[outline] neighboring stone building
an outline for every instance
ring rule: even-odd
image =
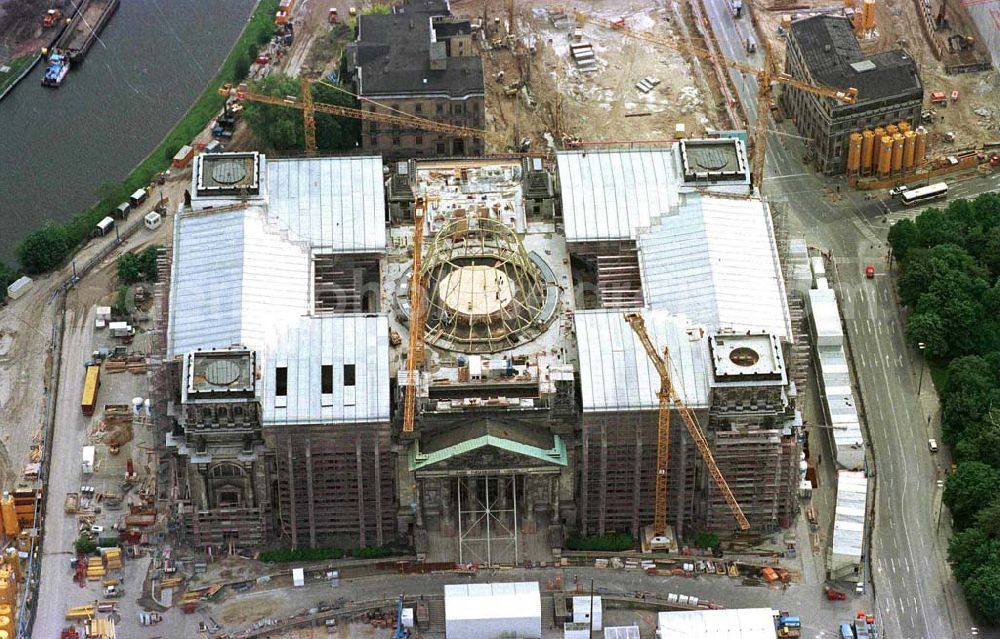
[[[442,0],[409,0],[389,15],[364,15],[359,18],[358,40],[348,47],[348,72],[352,73],[358,95],[385,105],[388,109],[363,101],[361,107],[368,111],[401,112],[458,126],[481,129],[485,126],[485,94],[483,68],[471,22],[451,17],[448,1]],[[459,137],[443,133],[365,121],[362,132],[362,148],[389,158],[479,155],[483,153],[483,139],[469,136]]]
[[[905,121],[915,128],[919,125],[924,90],[915,62],[904,50],[897,49],[868,56],[862,51],[848,19],[841,16],[819,15],[794,21],[787,34],[786,72],[797,79],[842,90],[857,88],[857,102],[851,105],[785,86],[781,97],[782,105],[787,115],[793,118],[801,135],[811,139],[817,170],[829,175],[846,171],[849,133]]]

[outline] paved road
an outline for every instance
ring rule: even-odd
[[[936,408],[929,379],[922,379],[924,395],[931,399],[924,408],[917,400],[920,359],[911,356],[903,338],[899,309],[892,291],[894,283],[885,272],[886,233],[890,223],[918,212],[907,209],[901,213],[895,204],[865,199],[864,194],[849,192],[844,181],[819,178],[800,162],[805,150],[801,141],[770,131],[763,188],[777,208],[787,210],[785,222],[791,236],[804,235],[810,245],[833,251],[839,276],[837,287],[855,357],[854,364],[867,414],[872,448],[878,463],[877,517],[871,552],[877,600],[887,639],[911,639],[970,636],[971,617],[945,561],[947,521],[937,525],[940,495],[935,480],[944,459],[934,459],[927,449],[927,437],[939,437]],[[722,52],[729,57],[761,64],[762,54],[747,57],[743,44],[748,36],[757,39],[748,18],[734,20],[723,0],[706,0],[706,11]],[[950,197],[970,197],[1000,187],[1000,175],[954,181]],[[752,120],[756,113],[756,79],[732,70],[733,83]],[[873,281],[862,278],[863,266],[876,263],[880,275]]]

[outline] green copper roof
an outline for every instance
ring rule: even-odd
[[[566,447],[560,436],[554,434],[554,448],[547,450],[491,435],[483,435],[428,454],[419,453],[419,443],[415,443],[410,449],[409,458],[409,467],[411,471],[419,470],[461,454],[467,453],[485,446],[491,446],[525,456],[532,457],[547,463],[563,466],[567,466],[567,454]]]

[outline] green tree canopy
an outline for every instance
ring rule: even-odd
[[[975,612],[977,618],[985,623],[993,625],[1000,623],[1000,556],[995,551],[988,561],[982,562],[970,577],[963,581],[963,589],[970,605]]]
[[[959,464],[956,470],[948,476],[945,485],[943,500],[950,510],[959,529],[964,529],[973,522],[973,518],[980,509],[991,501],[1000,486],[1000,473],[985,463],[971,461]]]
[[[279,150],[304,149],[304,134],[303,115],[301,110],[281,106],[251,102],[246,102],[244,112],[244,118],[253,132],[267,147]],[[356,149],[359,139],[361,123],[351,118],[344,118],[317,112],[315,116],[316,122],[317,148],[324,151],[339,151]],[[252,91],[276,97],[301,96],[300,80],[281,74],[272,74],[251,84]],[[356,100],[352,96],[322,84],[314,83],[312,87],[313,99],[318,104],[330,104],[357,108]]]
[[[56,268],[66,257],[71,248],[65,227],[53,224],[49,224],[30,234],[19,243],[16,249],[16,253],[20,264],[24,272],[32,275],[45,272]]]

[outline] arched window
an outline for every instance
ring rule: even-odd
[[[209,469],[209,477],[214,479],[221,478],[243,477],[245,474],[243,468],[236,464],[228,463],[221,463]]]

